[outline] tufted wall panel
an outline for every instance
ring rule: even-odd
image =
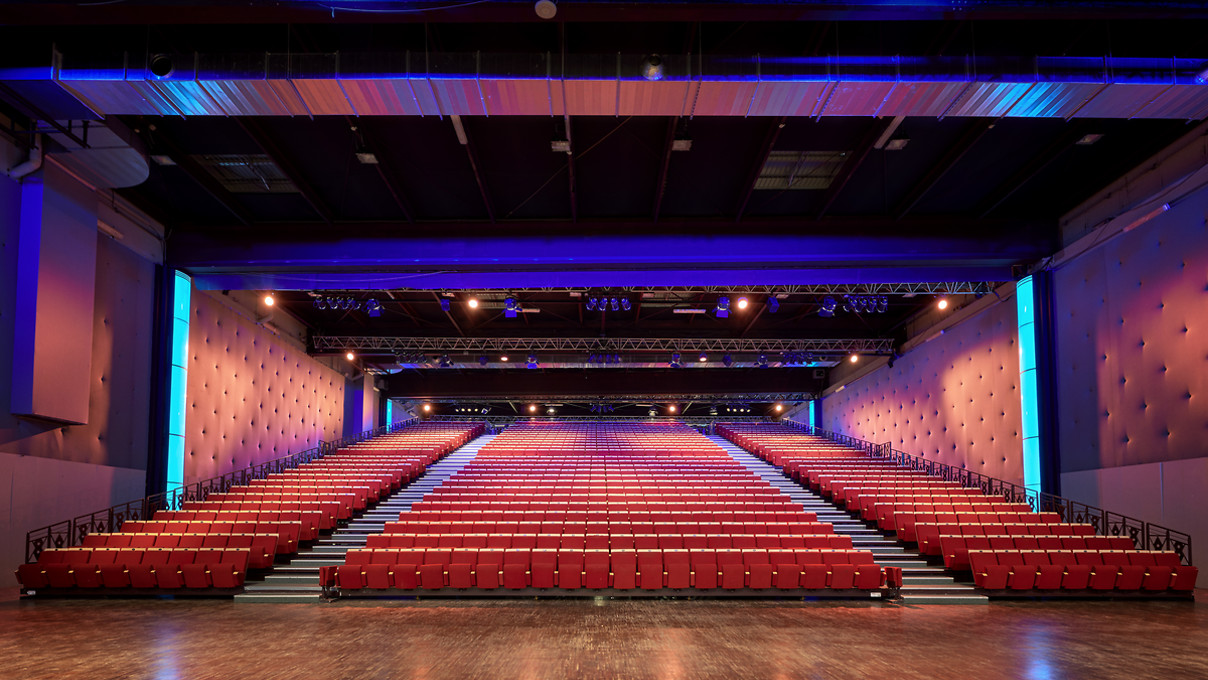
[[[344,411],[344,376],[310,358],[301,348],[253,323],[223,301],[221,294],[194,291],[192,298],[189,341],[188,387],[186,405],[185,482],[205,479],[316,446],[319,441],[341,437]]]
[[[1059,397],[1061,408],[1058,431],[1062,473],[1208,456],[1208,278],[1208,229],[1203,218],[1208,207],[1208,193],[1200,192],[1197,199],[1189,200],[1138,229],[1123,234],[1064,265],[1054,273]]]
[[[1022,448],[1019,391],[1019,365],[1015,304],[1012,296],[947,330],[943,335],[922,344],[897,359],[893,368],[882,367],[847,385],[846,389],[823,398],[821,427],[879,443],[892,442],[895,449],[1022,484]]]

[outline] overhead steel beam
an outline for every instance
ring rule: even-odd
[[[445,309],[442,305],[442,310],[459,334],[464,337],[465,333],[460,326],[449,310]],[[436,292],[432,292],[432,295],[439,305],[441,298]]]
[[[233,194],[229,191],[191,155],[187,153],[161,132],[157,131],[152,140],[152,148],[167,155],[192,179],[208,194],[239,221],[242,226],[248,226],[254,222],[254,217],[238,200]]]
[[[357,126],[364,142],[375,155],[377,159],[375,167],[379,176],[407,222],[414,223],[414,212],[407,198],[403,189],[399,184],[392,165],[383,152],[383,146],[377,143],[374,135],[370,129],[371,125],[367,118],[363,118],[358,121]]]
[[[661,206],[665,192],[668,179],[668,175],[676,129],[679,117],[671,117],[668,122],[662,159],[655,191],[655,198],[652,213],[652,219],[657,223],[661,210]]]
[[[1037,175],[1073,147],[1076,142],[1091,130],[1090,124],[1082,121],[1073,123],[1042,150],[997,187],[982,203],[976,212],[984,218],[1021,189]]]
[[[645,293],[691,295],[697,294],[808,295],[877,294],[906,296],[944,294],[968,294],[983,295],[992,292],[999,282],[977,281],[953,282],[876,283],[866,284],[783,285],[779,286],[756,285],[736,287],[724,286],[624,286],[613,288],[613,292],[633,295]],[[508,288],[508,292],[520,294],[559,293],[588,293],[591,289],[580,287],[536,287],[532,288]],[[394,293],[410,293],[428,295],[432,290],[424,288],[395,288],[388,291]],[[485,293],[499,293],[500,289],[485,289],[456,289],[461,294]],[[361,290],[324,289],[328,294],[338,294],[343,292],[356,293]],[[639,303],[639,298],[631,300],[635,304]]]
[[[250,117],[241,117],[237,119],[240,126],[258,147],[281,169],[283,173],[298,189],[302,196],[326,224],[331,225],[334,219],[332,211],[319,195],[315,188],[291,160],[281,147],[264,131],[262,124]]]
[[[468,159],[486,211],[490,222],[495,223],[495,212],[481,171],[478,157],[472,139],[458,115],[452,115],[450,118],[455,129],[460,143],[465,147]]]
[[[756,156],[756,161],[749,171],[743,191],[735,211],[735,221],[741,221],[760,175],[765,164],[773,149],[781,131],[785,127],[787,116],[781,116],[772,120],[765,134],[763,142]]]
[[[869,125],[864,135],[850,154],[840,170],[829,186],[822,205],[817,214],[818,219],[824,217],[831,206],[841,193],[870,152],[874,149],[881,136],[889,132],[890,128],[896,128],[900,121],[900,116],[887,120],[875,121]]]
[[[314,353],[343,353],[351,350],[364,353],[428,352],[455,353],[526,350],[544,352],[741,352],[749,353],[804,352],[823,354],[848,354],[853,353],[882,354],[893,352],[894,340],[886,338],[851,338],[829,339],[807,338],[763,339],[729,338],[648,338],[484,337],[412,337],[315,335],[310,338]]]
[[[968,125],[958,140],[948,147],[947,151],[911,189],[895,208],[894,213],[900,220],[944,177],[956,166],[959,162],[994,125],[994,119],[980,119]]]

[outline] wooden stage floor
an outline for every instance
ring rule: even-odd
[[[17,601],[0,600],[0,679],[146,678],[159,680],[328,678],[519,679],[554,678],[927,678],[1056,680],[1062,678],[1208,678],[1208,602],[1063,601],[999,603],[986,606],[898,606],[875,603],[744,600],[497,600],[356,602],[327,604],[238,604],[221,600],[172,600]]]

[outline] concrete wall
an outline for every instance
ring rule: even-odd
[[[258,325],[253,313],[217,292],[193,291],[189,343],[188,388],[186,408],[185,483],[201,480],[317,446],[319,441],[339,438],[343,429],[345,376],[309,357],[297,342]]]

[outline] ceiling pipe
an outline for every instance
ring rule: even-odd
[[[34,142],[29,151],[27,160],[19,164],[7,169],[5,174],[12,179],[18,181],[36,172],[42,168],[44,157],[44,140],[43,135],[39,134],[34,136]]]

